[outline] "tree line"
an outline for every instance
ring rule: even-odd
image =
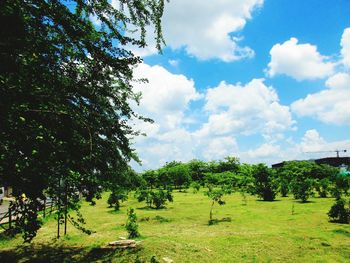
[[[187,191],[191,188],[195,193],[201,188],[206,189],[205,193],[213,200],[213,204],[223,204],[222,196],[235,192],[240,192],[244,201],[247,194],[256,196],[264,201],[273,201],[279,196],[284,197],[291,195],[302,203],[308,202],[309,198],[317,196],[321,198],[334,197],[336,200],[329,213],[330,220],[338,222],[349,223],[350,213],[347,199],[350,186],[350,176],[345,173],[340,173],[338,168],[325,164],[318,164],[312,161],[293,161],[285,162],[281,168],[270,168],[265,164],[252,164],[240,163],[239,159],[234,157],[227,157],[222,160],[207,162],[195,159],[185,163],[175,161],[169,162],[159,169],[147,170],[140,174],[133,174],[133,187],[129,188],[135,190],[135,196],[140,202],[145,201],[149,207],[161,208],[169,201],[173,201],[172,190]],[[127,187],[119,187],[112,191],[109,204],[113,205],[112,199],[114,198],[116,208],[119,208],[119,202],[126,199]],[[122,191],[124,195],[117,196]]]

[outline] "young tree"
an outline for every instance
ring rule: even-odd
[[[114,188],[110,194],[108,201],[107,201],[110,207],[114,207],[115,210],[119,210],[120,208],[120,203],[126,201],[128,197],[128,191],[125,189],[117,186],[117,187]]]
[[[152,189],[156,187],[159,183],[159,180],[157,171],[153,170],[146,170],[142,175],[142,176],[146,182],[148,187],[150,187]]]
[[[142,48],[146,45],[145,36],[147,25],[153,25],[158,49],[163,42],[160,24],[164,6],[164,0],[130,1],[120,0],[120,6],[114,7],[108,0],[92,1],[34,0],[30,1],[12,0],[5,0],[0,2],[0,20],[12,27],[3,27],[0,43],[2,49],[0,57],[0,176],[9,184],[13,186],[14,194],[17,198],[15,208],[20,208],[20,194],[25,193],[28,198],[27,212],[21,213],[23,225],[17,227],[29,236],[28,241],[34,237],[39,225],[37,215],[40,203],[35,200],[45,198],[43,193],[47,188],[60,205],[61,201],[59,182],[65,181],[71,172],[80,176],[66,190],[81,191],[90,201],[101,193],[100,185],[118,175],[115,171],[121,169],[132,159],[137,159],[129,140],[138,134],[129,123],[130,119],[147,119],[137,115],[130,107],[130,101],[139,101],[140,96],[132,91],[133,69],[142,60],[124,47],[134,45]],[[91,16],[100,22],[98,27],[91,22]],[[59,210],[64,206],[58,205]]]
[[[347,224],[350,222],[350,201],[348,200],[350,185],[350,171],[345,171],[347,172],[342,172],[337,174],[335,177],[335,184],[334,195],[336,199],[335,202],[328,213],[329,218],[334,222],[342,223]]]
[[[141,202],[146,201],[147,206],[151,208],[153,204],[156,209],[158,209],[165,207],[166,201],[173,202],[173,197],[170,189],[165,190],[161,189],[156,190],[146,189],[140,189],[136,191],[135,196],[137,198],[138,202]]]
[[[253,166],[254,187],[255,194],[256,194],[265,201],[272,201],[274,200],[277,193],[277,190],[278,186],[276,182],[276,180],[275,171],[270,168],[269,168],[264,164],[258,164]]]
[[[184,188],[188,188],[191,182],[191,178],[189,173],[189,169],[187,165],[182,163],[174,166],[168,167],[166,170],[168,174],[168,177],[172,179],[171,180],[173,183],[175,188],[179,189],[180,191]]]
[[[300,199],[304,204],[313,193],[313,191],[315,184],[315,180],[312,173],[315,163],[308,161],[293,161],[285,163],[284,169],[290,173],[291,183],[291,191],[293,194],[295,199]]]
[[[129,233],[128,238],[135,238],[140,236],[140,233],[138,232],[137,217],[135,212],[133,208],[129,208],[127,212],[127,217],[128,215],[127,221],[125,225],[125,227],[128,233]]]
[[[209,225],[211,225],[218,221],[214,219],[213,218],[213,210],[215,203],[219,204],[220,205],[224,205],[225,203],[224,199],[223,201],[222,199],[224,195],[232,193],[231,192],[231,188],[228,186],[223,185],[219,188],[216,188],[212,185],[208,185],[208,191],[204,193],[212,200],[212,201],[210,209],[209,220]]]
[[[200,160],[193,159],[195,160],[192,160],[188,163],[189,171],[192,181],[194,181],[198,182],[202,185],[204,185],[204,175],[209,171],[208,168],[208,164]]]

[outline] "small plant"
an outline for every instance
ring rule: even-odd
[[[135,238],[140,236],[140,233],[138,232],[137,217],[135,212],[133,208],[130,208],[127,212],[127,217],[128,215],[127,221],[125,227],[127,231],[129,234],[128,238]]]
[[[247,200],[246,191],[245,193],[244,189],[240,191],[240,193],[242,197],[242,205],[245,206],[247,205]]]
[[[197,193],[200,189],[200,183],[198,182],[193,182],[192,181],[191,186],[193,189],[193,193]]]

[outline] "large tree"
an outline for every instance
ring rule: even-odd
[[[0,176],[13,187],[17,201],[15,207],[21,210],[18,228],[24,230],[25,240],[31,240],[39,226],[36,222],[40,203],[37,198],[44,199],[44,190],[56,197],[59,204],[63,199],[74,200],[74,194],[79,190],[90,200],[97,196],[103,184],[110,181],[114,182],[119,170],[127,169],[128,160],[136,158],[130,140],[138,134],[131,126],[129,120],[134,118],[145,119],[134,112],[130,105],[131,100],[138,102],[140,96],[132,91],[133,69],[142,60],[124,47],[145,47],[146,26],[151,25],[155,30],[155,37],[158,49],[163,42],[160,24],[164,6],[163,0],[126,0],[112,1],[117,7],[106,0],[77,0],[73,1],[53,0],[5,0],[0,3]],[[20,196],[24,193],[28,198],[24,204]],[[98,21],[95,25],[92,20]]]

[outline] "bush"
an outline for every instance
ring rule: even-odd
[[[133,208],[130,208],[127,213],[128,218],[125,226],[126,229],[129,234],[128,238],[135,238],[140,236],[139,232],[138,231],[137,218],[136,213],[135,213]]]
[[[269,168],[264,164],[258,164],[254,166],[253,167],[253,176],[255,180],[254,183],[255,190],[255,194],[256,194],[265,201],[272,201],[274,200],[277,193],[278,187],[277,183],[275,179],[275,171],[270,168]]]
[[[126,191],[122,189],[117,189],[119,190],[113,190],[108,199],[107,202],[109,205],[109,207],[113,207],[114,205],[115,210],[119,210],[120,206],[120,202],[126,201],[128,196]]]
[[[334,222],[346,224],[349,224],[350,218],[350,209],[345,207],[346,203],[344,199],[337,199],[334,205],[333,205],[328,213],[328,215],[331,221]]]
[[[165,191],[163,190],[159,190],[151,193],[152,202],[156,209],[158,209],[164,207],[167,201],[171,202],[173,201],[173,197],[170,191],[169,190]]]
[[[313,195],[313,193],[314,179],[310,178],[301,177],[293,179],[291,186],[292,186],[292,192],[294,196],[295,199],[300,199],[304,204],[309,198],[309,197]]]
[[[172,190],[160,190],[162,189],[156,190],[147,189],[143,189],[141,190],[140,190],[135,193],[136,197],[139,202],[146,201],[148,207],[152,207],[153,204],[156,209],[159,209],[163,207],[164,207],[167,201],[172,202],[173,202],[173,197],[171,191]]]
[[[193,193],[197,193],[200,189],[200,183],[198,182],[193,182],[192,181],[191,186],[193,189]]]

